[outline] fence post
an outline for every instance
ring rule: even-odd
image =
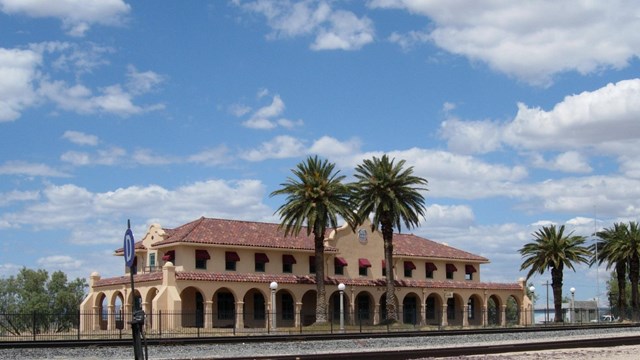
[[[159,337],[162,337],[162,312],[160,309],[158,312],[158,317],[159,333]]]
[[[34,310],[33,315],[33,326],[32,330],[33,334],[33,341],[36,341],[36,321],[37,323],[36,317],[36,313]]]
[[[81,312],[79,308],[78,310],[78,315],[77,332],[77,339],[80,340],[81,338],[81,330],[80,332],[81,327],[81,323],[82,319],[81,316]]]

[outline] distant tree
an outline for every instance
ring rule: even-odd
[[[626,289],[626,276],[629,264],[629,253],[633,253],[631,246],[631,242],[627,241],[628,227],[625,223],[615,223],[613,227],[596,232],[598,240],[589,247],[592,253],[591,265],[607,263],[607,270],[614,268],[617,282],[616,289],[621,288]],[[625,291],[620,292],[616,291],[617,299],[609,303],[616,304],[616,308],[619,314],[619,320],[623,321],[627,315],[625,308],[627,305],[627,295]]]
[[[396,163],[385,154],[381,158],[366,159],[355,170],[356,182],[352,184],[354,201],[357,207],[358,222],[363,223],[372,213],[372,232],[379,228],[383,236],[386,273],[386,308],[387,320],[391,322],[397,321],[396,301],[393,268],[393,233],[396,228],[399,232],[403,223],[407,229],[418,226],[421,218],[426,212],[423,195],[419,191],[426,191],[427,179],[413,175],[413,167],[405,167],[405,159]]]
[[[572,232],[566,235],[564,233],[565,228],[564,225],[558,228],[554,225],[546,226],[534,233],[534,241],[530,243],[525,244],[519,251],[524,259],[520,270],[530,269],[527,275],[527,280],[535,273],[543,274],[547,269],[551,272],[555,314],[555,322],[563,322],[562,309],[562,298],[563,272],[565,267],[575,271],[574,263],[588,263],[590,258],[590,251],[583,245],[586,240],[583,236],[575,236]]]
[[[620,294],[618,276],[614,270],[606,284],[608,298],[612,314],[621,321],[624,319],[631,319],[631,308],[628,300],[631,299],[631,287],[628,281],[626,282],[621,295]],[[625,301],[620,307],[619,300],[621,297]]]
[[[24,268],[16,275],[0,280],[0,330],[16,335],[27,333],[37,333],[45,331],[52,331],[59,332],[66,331],[72,327],[77,317],[80,305],[85,295],[85,289],[88,285],[84,279],[77,278],[69,283],[66,274],[60,271],[53,272],[50,279],[47,270],[35,270]],[[34,313],[38,321],[34,329]]]
[[[305,161],[298,164],[296,168],[292,170],[294,177],[289,177],[285,183],[281,184],[281,188],[272,192],[270,196],[281,195],[287,195],[286,202],[277,210],[281,219],[281,226],[285,232],[285,236],[292,235],[297,236],[304,226],[308,237],[313,233],[315,252],[316,290],[316,323],[327,323],[327,306],[325,289],[324,246],[324,241],[327,228],[337,228],[339,218],[343,218],[354,227],[355,216],[350,198],[349,187],[343,183],[344,176],[339,175],[339,171],[334,171],[336,165],[316,157],[308,157]]]

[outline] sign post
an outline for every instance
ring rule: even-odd
[[[130,222],[128,219],[128,225],[124,237],[124,253],[125,263],[129,270],[131,282],[131,291],[133,302],[133,314],[131,324],[133,340],[135,360],[144,360],[148,358],[148,353],[146,347],[146,338],[145,341],[145,354],[143,354],[141,341],[143,337],[143,329],[145,316],[144,311],[140,308],[135,296],[134,277],[135,269],[134,265],[135,259],[135,241],[130,226]]]

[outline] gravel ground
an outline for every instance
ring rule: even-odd
[[[322,341],[252,343],[240,344],[218,344],[159,346],[149,346],[149,359],[187,359],[210,358],[227,358],[241,356],[264,355],[308,354],[355,351],[354,352],[382,350],[447,347],[477,344],[483,345],[538,341],[553,341],[561,339],[569,339],[640,335],[638,328],[625,328],[621,329],[593,329],[569,331],[450,336],[393,338],[377,338]],[[133,347],[85,347],[87,348],[0,349],[0,359],[103,359],[116,360],[133,358]],[[609,348],[562,350],[495,355],[460,357],[454,359],[492,359],[496,360],[515,359],[608,359],[612,360],[629,359],[637,359],[640,349],[640,345]]]

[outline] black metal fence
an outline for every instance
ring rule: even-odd
[[[324,324],[317,324],[315,313],[243,313],[239,314],[232,312],[206,313],[202,311],[190,312],[168,312],[156,311],[146,314],[144,331],[146,338],[207,337],[243,335],[241,336],[278,334],[391,332],[442,329],[442,311],[431,312],[427,311],[424,315],[414,309],[404,309],[399,312],[397,322],[385,322],[386,314],[366,311],[352,313],[345,311],[341,317],[339,311],[331,309],[327,316],[328,321]],[[122,311],[112,313],[80,312],[73,314],[0,314],[0,341],[88,340],[93,339],[127,339],[131,337],[131,314]],[[494,311],[456,312],[448,311],[446,323],[448,327],[460,328],[464,326],[471,328],[486,327],[517,326],[522,323],[531,324],[528,320],[531,313],[507,313],[503,322],[501,315]],[[525,317],[521,323],[520,319],[521,315]]]

